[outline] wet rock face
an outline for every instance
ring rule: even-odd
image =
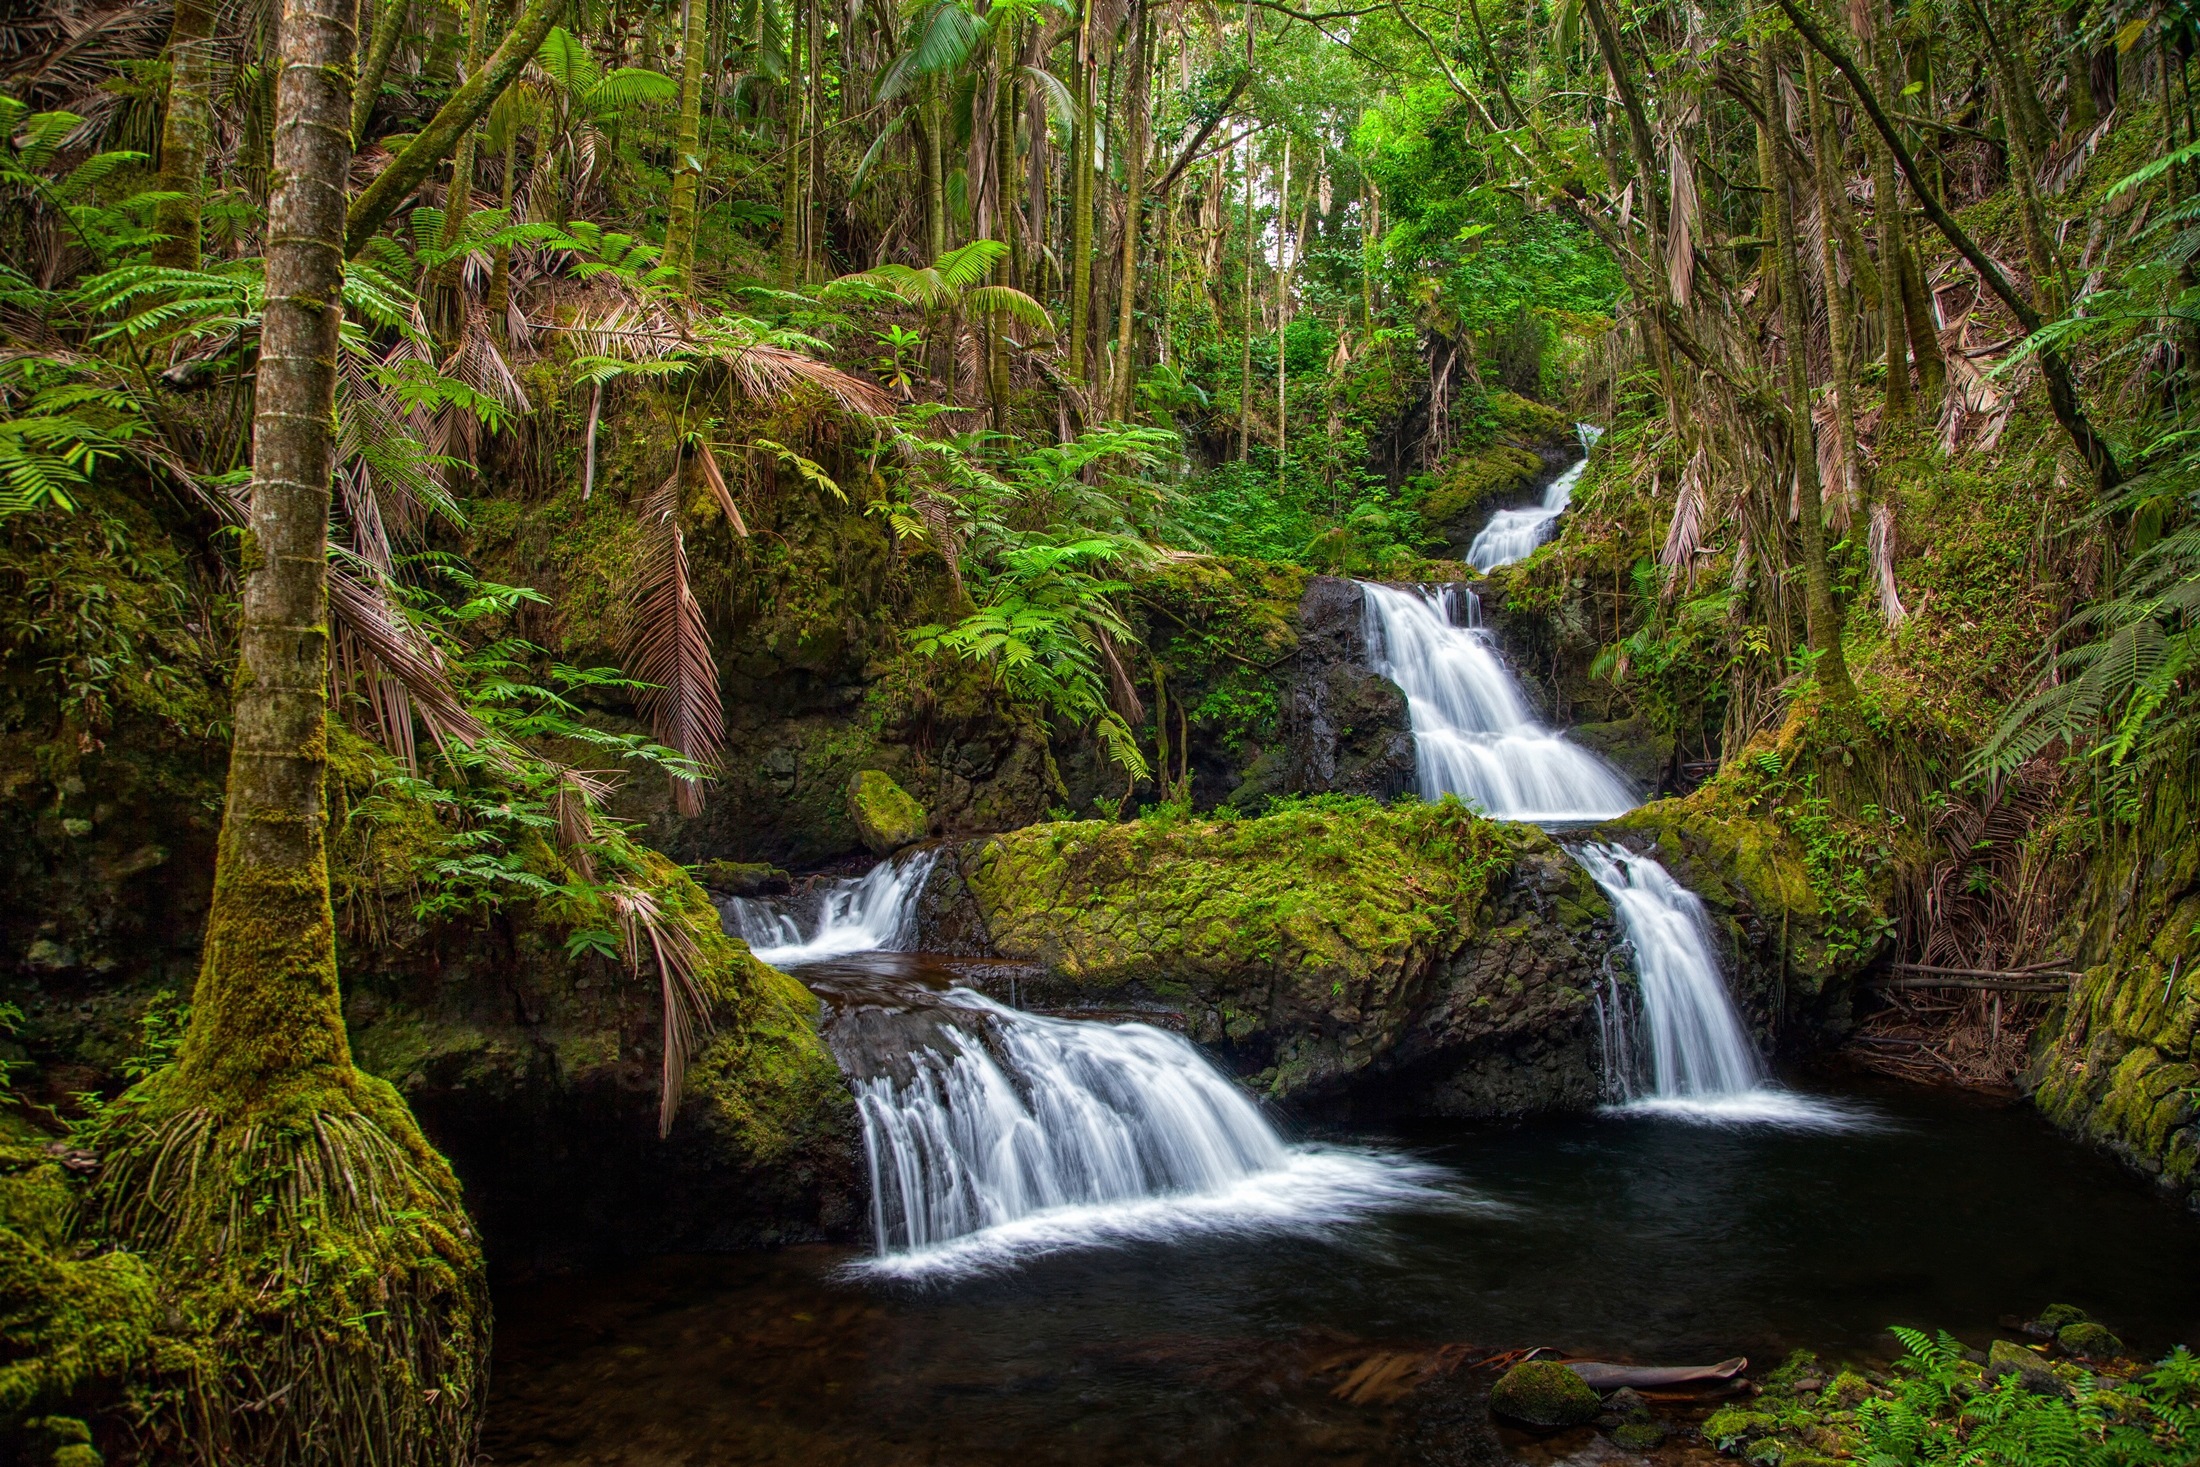
[[[1607,904],[1575,863],[1534,828],[1484,822],[1457,807],[1408,804],[1389,809],[1308,806],[1256,820],[1055,823],[957,846],[937,869],[920,930],[927,940],[1031,965],[1023,990],[1039,1004],[1070,1009],[1135,1002],[1174,1008],[1188,1033],[1269,1095],[1337,1115],[1500,1116],[1593,1107],[1603,1072],[1594,1010],[1616,929]]]
[[[1372,671],[1363,592],[1352,580],[1318,576],[1310,582],[1298,609],[1300,648],[1297,668],[1281,698],[1279,723],[1284,749],[1281,789],[1294,793],[1350,793],[1387,799],[1414,787],[1415,757],[1406,700],[1396,685]]]

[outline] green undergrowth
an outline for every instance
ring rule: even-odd
[[[2180,1467],[2200,1454],[2200,1362],[2181,1346],[2152,1367],[2128,1360],[2090,1361],[2067,1350],[2045,1353],[2008,1341],[1996,1341],[1989,1352],[1972,1351],[1950,1336],[1896,1328],[1906,1354],[1885,1374],[1829,1368],[1808,1351],[1799,1351],[1759,1383],[1761,1394],[1716,1411],[1698,1427],[1704,1442],[1755,1467],[1831,1467],[1834,1463],[1865,1462],[1880,1467]],[[2083,1342],[2106,1333],[2068,1325],[2063,1333]]]

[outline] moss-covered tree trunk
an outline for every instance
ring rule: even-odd
[[[217,11],[215,0],[177,0],[167,47],[170,78],[162,129],[159,188],[166,198],[154,208],[154,231],[163,237],[154,244],[152,258],[155,265],[196,270],[200,265],[202,236],[201,217],[205,186],[204,174],[213,118],[213,32]]]
[[[402,36],[410,0],[382,0],[376,11],[374,27],[368,49],[363,60],[353,102],[352,119],[353,144],[355,149],[364,141],[387,69]]]
[[[664,261],[678,272],[683,284],[692,292],[694,246],[702,171],[700,159],[700,132],[704,42],[708,24],[708,0],[687,0],[684,20],[680,102],[673,187],[668,216]]]
[[[1760,184],[1769,191],[1774,225],[1774,248],[1783,328],[1789,445],[1796,488],[1796,512],[1803,565],[1807,635],[1821,686],[1839,703],[1853,699],[1853,688],[1845,665],[1838,605],[1832,590],[1807,367],[1808,322],[1789,170],[1782,165],[1782,143],[1773,130],[1783,114],[1774,41],[1766,37],[1758,43],[1759,100],[1763,118],[1758,125]]]
[[[1859,448],[1855,409],[1850,307],[1840,280],[1836,230],[1831,222],[1839,217],[1842,182],[1841,151],[1824,88],[1823,67],[1807,49],[1804,54],[1808,114],[1812,134],[1813,176],[1821,219],[1817,245],[1827,319],[1835,429],[1843,480],[1834,487],[1834,524],[1844,530],[1868,496],[1868,483]]]
[[[341,1008],[325,836],[330,656],[326,573],[351,133],[356,0],[284,0],[263,321],[256,381],[252,494],[244,558],[232,753],[212,897],[189,1027],[177,1061],[133,1089],[120,1110],[104,1180],[115,1233],[154,1260],[171,1298],[170,1325],[199,1343],[186,1388],[161,1394],[185,1419],[166,1425],[164,1459],[249,1463],[469,1463],[478,1418],[488,1326],[479,1257],[452,1178],[392,1089],[353,1067]]]

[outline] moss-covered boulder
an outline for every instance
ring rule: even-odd
[[[2119,1357],[2125,1352],[2123,1342],[2105,1326],[2091,1321],[2080,1321],[2065,1325],[2054,1333],[2056,1344],[2065,1354],[2088,1361],[2105,1361]]]
[[[877,770],[860,770],[851,777],[846,795],[849,814],[866,846],[873,854],[884,857],[924,837],[929,818],[924,808],[887,774]]]
[[[136,1257],[123,1252],[96,1252],[75,1240],[70,1224],[78,1202],[66,1162],[77,1159],[67,1147],[41,1143],[27,1136],[0,1134],[0,1456],[7,1453],[11,1438],[42,1410],[57,1406],[101,1382],[111,1388],[150,1356],[159,1314],[153,1277]]]
[[[1553,1361],[1528,1361],[1513,1366],[1494,1384],[1488,1401],[1493,1414],[1514,1422],[1539,1428],[1560,1428],[1586,1424],[1597,1416],[1601,1405],[1598,1395],[1577,1373]]]
[[[1338,798],[1311,799],[1258,819],[1155,817],[1129,823],[1067,822],[1036,826],[956,847],[935,879],[957,894],[933,920],[946,925],[960,912],[971,947],[1032,966],[1023,992],[1061,1007],[1147,1005],[1176,1010],[1189,1030],[1275,1097],[1341,1101],[1371,1111],[1460,1115],[1512,1114],[1595,1105],[1601,1072],[1594,1013],[1613,927],[1608,906],[1577,865],[1538,830],[1481,820],[1456,803],[1394,805]]]

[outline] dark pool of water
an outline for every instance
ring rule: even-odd
[[[812,1247],[768,1255],[675,1259],[503,1293],[486,1453],[497,1463],[1072,1464],[1455,1463],[1517,1458],[1456,1391],[1422,1390],[1401,1401],[1349,1388],[1356,1375],[1445,1380],[1446,1346],[1557,1346],[1577,1354],[1691,1364],[1743,1353],[1767,1366],[1798,1346],[1856,1358],[1890,1351],[1889,1323],[1946,1328],[1977,1343],[2051,1301],[2080,1304],[2147,1352],[2200,1342],[2200,1225],[2109,1162],[2060,1138],[2023,1107],[1885,1087],[1846,1097],[1877,1117],[1874,1129],[1840,1132],[1702,1128],[1668,1120],[1597,1117],[1514,1127],[1434,1126],[1352,1140],[1410,1150],[1453,1171],[1457,1194],[1477,1204],[1377,1216],[1332,1239],[1223,1235],[1051,1255],[992,1276],[922,1287],[847,1278],[851,1251]]]

